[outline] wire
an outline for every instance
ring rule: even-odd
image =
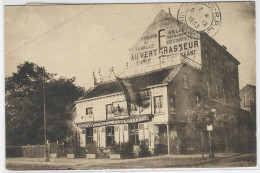
[[[45,32],[33,39],[20,46],[9,52],[4,55],[6,56],[16,51],[29,44],[40,38],[45,35],[53,31],[66,23],[75,18],[79,16],[84,13],[96,5],[92,5],[92,6],[86,9],[74,16],[63,22],[51,29]]]
[[[131,34],[136,32],[145,28],[148,28],[146,27],[148,26],[143,26],[145,27],[142,27],[133,31],[121,35],[111,39],[105,42],[99,44],[90,48],[87,50],[88,52],[94,50],[94,49],[107,44],[108,43],[112,42],[116,40],[124,37]],[[48,66],[51,65],[55,64],[59,62],[69,58],[73,56],[74,58],[74,56],[79,54],[85,51],[86,50],[82,51],[81,51],[72,55],[70,55],[66,57],[60,59],[52,63],[47,64]],[[159,23],[167,20],[172,18],[172,16],[167,18],[166,18],[160,21],[150,24],[148,27],[151,26],[155,25]]]

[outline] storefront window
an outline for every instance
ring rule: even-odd
[[[106,135],[107,139],[106,137],[107,141],[106,139],[107,143],[107,146],[112,146],[114,143],[114,127],[112,126],[108,126],[110,127],[106,127]]]
[[[154,113],[162,113],[163,111],[163,96],[158,96],[154,97]]]
[[[139,134],[138,127],[138,123],[134,123],[136,124],[131,124],[130,127],[130,139],[134,146],[135,145],[139,145]]]
[[[90,128],[86,128],[86,142],[88,143],[92,143],[93,141],[93,129],[91,126]]]

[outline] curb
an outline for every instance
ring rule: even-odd
[[[178,166],[178,167],[187,166],[196,166],[204,164],[213,162],[224,159],[231,158],[236,156],[243,155],[243,153],[238,153],[240,154],[236,154],[229,156],[225,157],[221,157],[210,160],[204,161],[197,163],[192,164],[191,162],[191,164],[187,164]]]

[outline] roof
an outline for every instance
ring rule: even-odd
[[[155,71],[149,72],[144,73],[129,77],[124,78],[124,79],[128,79],[132,85],[134,85],[137,90],[139,90],[144,89],[148,87],[162,84],[166,84],[172,81],[172,80],[176,75],[183,65],[184,64],[179,64],[177,65],[176,65],[161,69]],[[113,81],[104,82],[97,85],[93,88],[87,92],[87,93],[81,100],[102,96],[118,93],[123,92],[117,80],[113,80]]]
[[[251,88],[255,90],[256,88],[256,86],[255,85],[247,84],[247,85],[243,87],[240,91],[241,91],[247,88]]]

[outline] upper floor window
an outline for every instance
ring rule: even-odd
[[[139,109],[138,105],[134,104],[131,104],[131,115],[138,115],[139,113]]]
[[[93,108],[91,107],[87,108],[86,109],[86,115],[92,115],[93,113]]]
[[[184,88],[188,89],[188,78],[187,74],[184,74],[183,78],[184,82]]]
[[[170,103],[169,108],[170,106],[170,111],[175,112],[176,110],[175,111],[176,107],[176,101],[175,97],[170,97]]]
[[[154,113],[162,113],[163,111],[163,96],[158,96],[154,97]]]
[[[158,31],[159,46],[159,48],[162,48],[166,46],[166,38],[165,29],[162,29]]]
[[[205,57],[205,64],[207,71],[209,69],[209,65],[208,54],[206,52]]]
[[[106,104],[106,114],[107,118],[112,118],[113,116],[113,105],[112,104],[108,104],[107,106]]]

